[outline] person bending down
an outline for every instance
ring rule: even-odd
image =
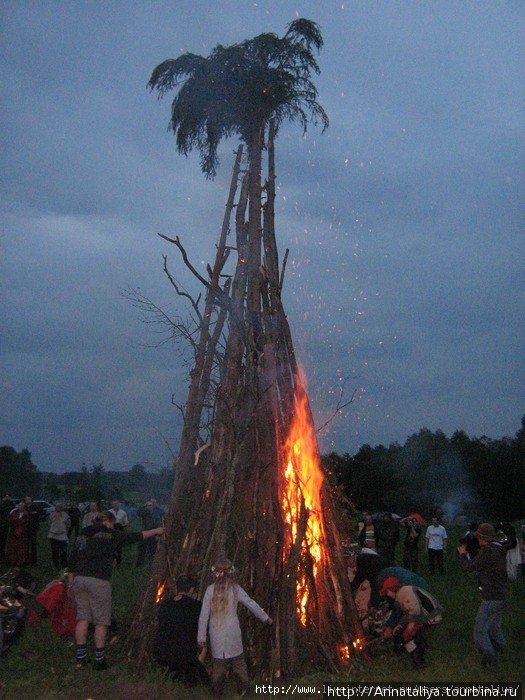
[[[402,652],[403,648],[410,656],[415,667],[421,667],[424,663],[424,653],[428,645],[426,635],[429,627],[438,624],[442,619],[443,609],[436,599],[427,591],[413,585],[403,585],[399,579],[394,576],[389,576],[383,582],[380,589],[380,594],[388,596],[394,602],[394,609],[384,630],[383,635],[385,639],[393,638],[395,650]]]

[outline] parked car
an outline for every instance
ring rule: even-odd
[[[371,517],[374,522],[380,521],[386,513],[385,511],[380,511],[382,512],[376,512],[372,513]],[[402,519],[403,518],[399,515],[395,513],[390,513],[391,516],[393,521],[398,521]]]
[[[55,509],[54,505],[45,500],[34,500],[33,505],[37,507],[40,513],[40,519],[44,519],[52,513]]]

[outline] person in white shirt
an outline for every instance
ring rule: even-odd
[[[70,525],[70,519],[67,511],[65,511],[63,502],[55,502],[55,509],[49,516],[49,521],[50,525],[48,535],[51,546],[52,558],[53,564],[56,569],[66,568],[68,564],[68,532]]]
[[[243,650],[241,631],[237,614],[238,603],[240,602],[261,621],[271,625],[272,621],[265,611],[235,582],[235,569],[229,560],[223,558],[212,569],[216,581],[205,590],[199,621],[197,643],[202,650],[206,648],[207,632],[209,631],[213,664],[212,669],[212,691],[217,695],[222,695],[229,667],[236,679],[239,692],[247,690],[250,685]]]
[[[127,514],[120,506],[120,502],[117,498],[111,502],[111,509],[108,511],[115,516],[115,529],[120,530],[124,530],[128,526],[129,522]],[[115,553],[115,565],[120,566],[122,558],[122,554],[121,549],[117,549]]]
[[[433,574],[437,568],[440,574],[444,574],[444,553],[447,543],[447,533],[445,529],[439,522],[437,517],[433,517],[431,525],[427,527],[426,536],[426,541],[428,556],[430,573]]]
[[[127,514],[120,506],[120,500],[114,500],[111,502],[111,506],[110,512],[114,513],[115,519],[115,524],[117,527],[117,529],[123,529],[128,526],[129,520]]]
[[[82,529],[89,527],[95,524],[96,519],[100,517],[101,513],[98,508],[98,504],[94,501],[89,503],[88,509],[85,513],[82,520]]]

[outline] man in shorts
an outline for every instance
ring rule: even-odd
[[[105,670],[107,666],[105,656],[105,646],[108,627],[111,623],[111,579],[115,554],[123,545],[138,542],[164,533],[163,527],[141,532],[126,532],[115,528],[115,515],[110,511],[106,511],[100,517],[99,522],[84,529],[81,537],[78,538],[69,563],[68,588],[74,596],[77,607],[77,620],[75,632],[77,668],[81,668],[87,665],[87,639],[89,624],[94,623],[95,653],[94,670]]]

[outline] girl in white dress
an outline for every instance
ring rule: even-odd
[[[198,629],[198,643],[202,650],[206,647],[207,631],[209,634],[213,664],[212,671],[212,690],[219,695],[223,692],[227,674],[230,667],[236,679],[239,691],[249,688],[249,680],[243,651],[241,631],[237,611],[238,603],[243,604],[261,621],[271,625],[272,621],[265,611],[254,601],[247,594],[236,581],[234,568],[229,560],[223,558],[212,569],[215,581],[206,589],[202,603]]]

